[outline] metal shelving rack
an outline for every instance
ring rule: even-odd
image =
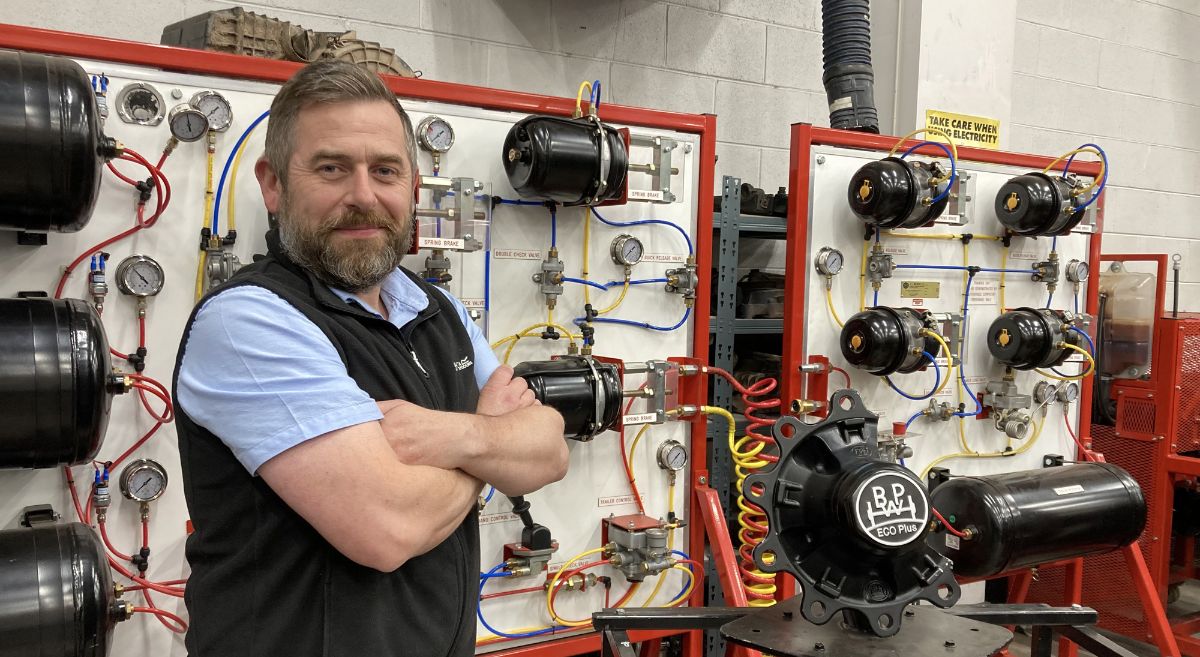
[[[744,238],[786,239],[787,218],[740,214],[740,178],[723,176],[720,210],[713,217],[714,243],[713,267],[717,270],[717,280],[710,291],[716,302],[716,313],[710,320],[712,355],[710,362],[715,366],[733,372],[735,341],[739,335],[782,334],[783,319],[740,319],[736,317],[740,241]],[[734,479],[731,456],[726,439],[727,426],[720,422],[710,422],[708,429],[708,467],[711,487],[720,495],[730,527],[736,527],[736,508],[730,503]],[[713,561],[707,561],[705,604],[709,606],[722,606],[726,604]],[[734,406],[734,395],[731,386],[721,378],[714,377],[711,382],[711,404],[732,410]],[[706,632],[706,655],[724,655],[724,641],[714,629]],[[738,435],[742,435],[747,422],[736,412]]]

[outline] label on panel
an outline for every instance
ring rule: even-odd
[[[998,305],[999,282],[998,279],[985,279],[977,276],[971,283],[970,303],[972,306],[983,305]]]
[[[901,298],[912,299],[935,299],[940,298],[940,282],[932,281],[901,281]]]
[[[543,260],[544,256],[542,251],[537,249],[497,249],[492,251],[492,257],[498,259],[533,260],[539,261]]]
[[[465,240],[461,239],[430,237],[418,237],[417,244],[419,248],[427,248],[444,249],[461,250],[465,249]]]
[[[664,201],[664,196],[662,191],[641,190],[630,189],[628,192],[628,199],[631,201],[655,201],[660,202]]]

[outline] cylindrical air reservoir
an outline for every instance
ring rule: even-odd
[[[1127,545],[1139,537],[1146,522],[1146,504],[1138,482],[1123,469],[1107,463],[1089,463],[994,475],[956,477],[934,488],[931,497],[933,506],[959,531],[970,532],[970,539],[959,539],[944,531],[929,534],[926,541],[953,561],[956,576],[984,577],[1057,560],[1104,553]]]
[[[4,155],[0,163],[0,229],[36,232],[75,232],[85,227],[97,198],[104,162],[115,154],[115,143],[102,134],[95,97],[87,75],[80,65],[69,58],[11,51],[0,51],[0,118],[0,150]]]
[[[1014,234],[1024,236],[1060,235],[1069,233],[1083,218],[1083,212],[1076,211],[1071,185],[1065,179],[1040,172],[1031,172],[1011,179],[999,188],[995,201],[995,212],[999,221]]]
[[[950,195],[941,193],[949,183],[948,179],[932,186],[930,181],[937,175],[932,166],[920,161],[912,161],[893,156],[864,165],[856,172],[850,181],[847,194],[851,210],[868,225],[886,229],[901,228],[910,229],[924,227],[933,224],[946,208]],[[931,199],[941,196],[936,203],[926,204],[923,199]]]
[[[93,307],[81,299],[0,299],[0,396],[4,401],[4,420],[0,424],[0,468],[38,468],[83,463],[93,458],[100,448],[108,421],[111,396],[110,380],[111,370],[108,343],[100,320]]]
[[[619,131],[589,116],[572,119],[547,116],[529,116],[513,125],[505,139],[502,156],[507,177],[514,190],[523,198],[557,202],[568,206],[593,205],[622,196],[628,169],[628,156],[625,142]]]
[[[103,657],[109,653],[113,627],[123,615],[114,598],[114,587],[103,547],[94,533],[83,523],[65,523],[0,531],[0,657]]]
[[[1068,329],[1069,323],[1064,312],[1045,308],[1039,309],[1022,307],[1004,313],[993,322],[988,331],[988,345],[990,353],[1000,362],[1019,370],[1025,370],[1058,366],[1077,351],[1060,346],[1063,342],[1082,348],[1084,340],[1077,332]]]
[[[615,427],[620,417],[622,396],[621,380],[615,365],[579,356],[568,356],[554,360],[524,362],[514,367],[514,375],[524,378],[537,399],[543,404],[555,409],[563,416],[565,423],[564,433],[566,437],[584,441],[590,440],[600,433]]]
[[[930,364],[921,352],[926,352],[937,358],[940,347],[935,339],[920,334],[921,330],[927,328],[926,320],[929,313],[901,307],[897,308],[878,306],[855,314],[847,320],[840,334],[840,345],[843,356],[854,367],[882,376],[898,373],[910,373]]]

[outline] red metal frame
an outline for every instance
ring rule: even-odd
[[[19,50],[152,67],[162,70],[281,83],[287,80],[302,64],[128,41],[0,23],[0,48]],[[608,122],[696,134],[700,137],[695,243],[697,267],[701,273],[692,315],[694,328],[692,350],[696,361],[707,364],[710,280],[706,273],[711,269],[712,211],[717,117],[605,104],[599,108],[599,117]],[[390,89],[401,97],[507,111],[569,116],[575,111],[575,98],[556,97],[413,78],[383,76]],[[497,653],[527,657],[558,657],[599,650],[599,636],[594,634],[544,642]],[[692,454],[707,454],[704,418],[692,421]],[[702,523],[691,523],[689,552],[698,557],[704,553],[705,536]],[[685,638],[685,653],[690,657],[699,657],[702,651],[702,633],[690,631]],[[691,472],[693,480],[704,470],[704,459],[698,458],[692,461]],[[690,499],[689,518],[700,518],[700,508],[696,499]],[[689,603],[696,607],[703,604],[703,592],[698,586]],[[665,636],[672,633],[632,633],[636,637]]]

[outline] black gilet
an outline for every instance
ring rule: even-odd
[[[388,574],[354,563],[336,550],[272,491],[262,479],[249,474],[220,439],[188,418],[187,409],[176,406],[176,421],[186,500],[194,528],[185,545],[191,570],[184,598],[193,622],[185,640],[190,657],[469,657],[474,651],[479,555],[478,514],[473,510],[443,543]],[[345,302],[283,254],[276,234],[268,233],[268,256],[240,270],[229,282],[209,293],[208,297],[235,286],[254,285],[275,292],[321,329],[337,350],[353,380],[375,400],[403,399],[433,409],[474,413],[479,397],[472,366],[455,369],[473,361],[473,346],[456,310],[444,295],[406,271],[425,291],[432,303],[403,329]],[[195,314],[194,310],[183,333],[175,370],[176,381]]]

